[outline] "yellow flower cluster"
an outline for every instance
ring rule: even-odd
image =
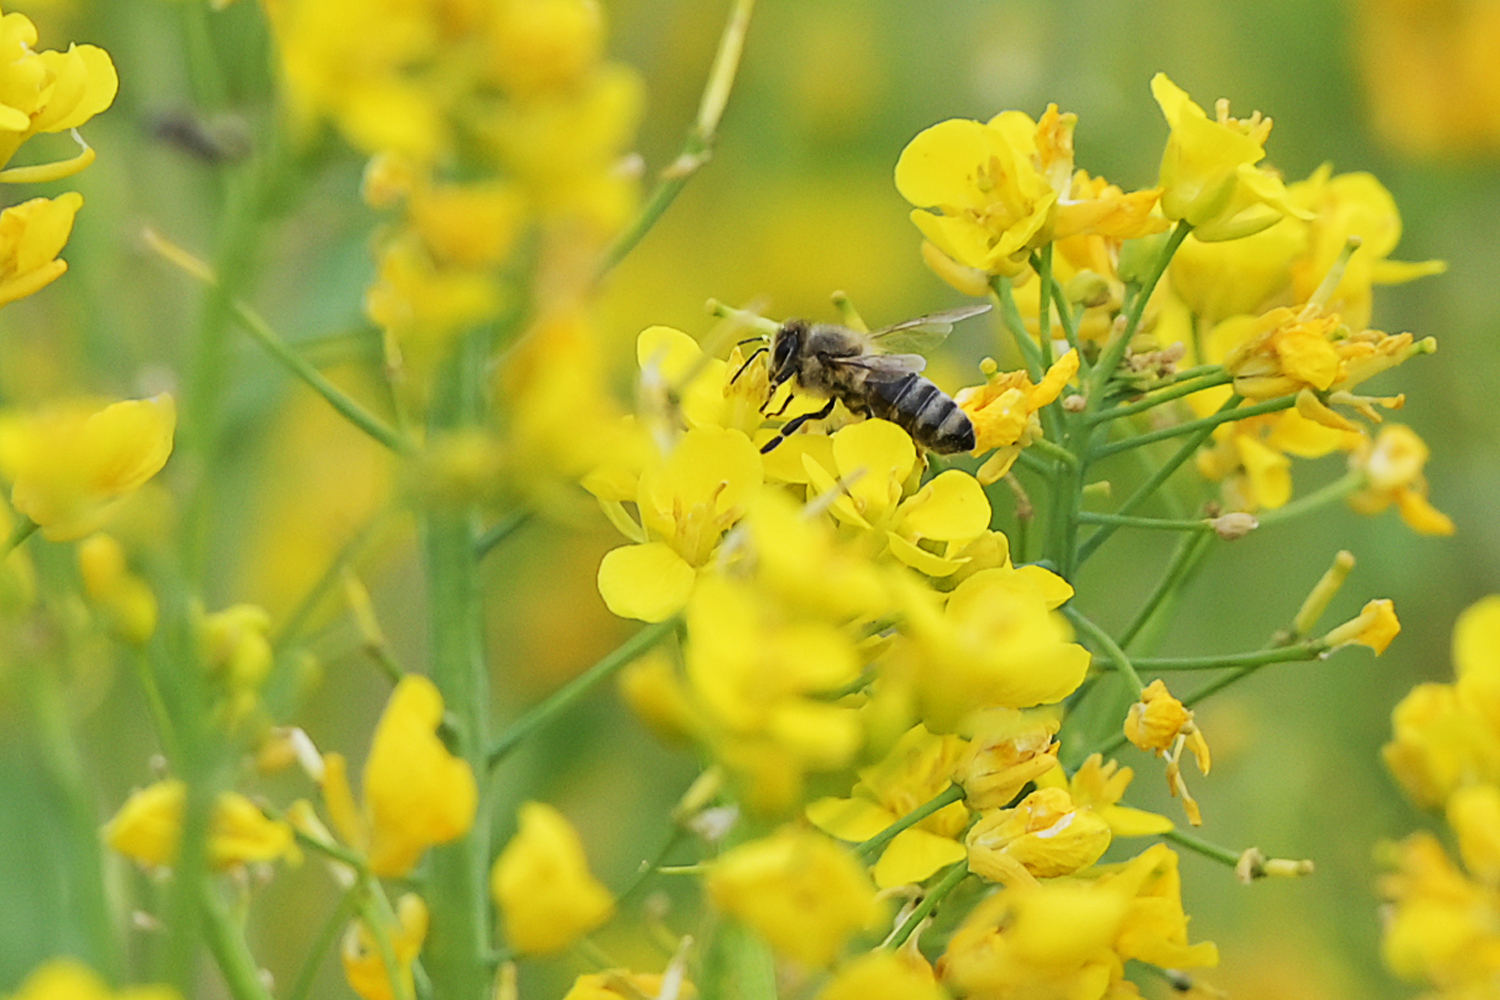
[[[1456,622],[1453,640],[1455,679],[1452,683],[1424,683],[1413,688],[1392,713],[1392,740],[1384,748],[1385,761],[1408,796],[1419,806],[1443,812],[1458,858],[1457,864],[1436,836],[1422,831],[1386,848],[1386,860],[1391,870],[1382,880],[1382,891],[1387,900],[1383,947],[1386,963],[1399,976],[1428,984],[1434,990],[1428,996],[1458,999],[1487,995],[1500,973],[1500,764],[1500,597],[1490,595],[1465,611]]]

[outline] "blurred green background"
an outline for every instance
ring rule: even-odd
[[[1406,223],[1398,259],[1446,258],[1449,274],[1376,293],[1374,326],[1438,337],[1440,351],[1385,377],[1373,391],[1408,393],[1404,420],[1431,444],[1431,500],[1460,526],[1454,539],[1417,538],[1392,513],[1368,520],[1341,509],[1219,548],[1158,650],[1163,655],[1253,648],[1284,623],[1341,547],[1360,561],[1327,621],[1349,617],[1370,597],[1394,598],[1404,631],[1384,657],[1348,650],[1326,663],[1272,667],[1202,708],[1199,718],[1216,756],[1212,776],[1188,778],[1203,807],[1205,839],[1318,863],[1313,878],[1240,887],[1226,869],[1188,855],[1182,880],[1194,938],[1218,941],[1224,963],[1206,979],[1237,997],[1397,997],[1413,992],[1380,969],[1373,846],[1425,822],[1401,798],[1378,761],[1392,706],[1415,681],[1450,677],[1449,634],[1455,613],[1500,585],[1500,464],[1493,387],[1500,384],[1492,317],[1499,312],[1500,108],[1477,107],[1446,131],[1424,91],[1454,103],[1482,101],[1485,85],[1460,60],[1392,61],[1382,33],[1393,28],[1408,50],[1460,45],[1463,5],[1427,4],[1422,38],[1392,20],[1406,5],[1381,3],[1071,2],[761,0],[714,159],[610,281],[604,312],[623,376],[639,329],[656,322],[705,331],[704,299],[761,303],[766,314],[829,317],[828,293],[843,288],[873,324],[949,305],[955,296],[919,263],[917,235],[890,178],[897,154],[914,133],[945,117],[985,118],[1010,107],[1038,115],[1050,101],[1078,114],[1077,164],[1128,189],[1151,185],[1167,130],[1147,83],[1161,69],[1205,106],[1226,95],[1236,115],[1259,109],[1275,118],[1268,159],[1295,180],[1330,160],[1338,171],[1371,170],[1393,191]],[[38,20],[44,48],[88,40],[111,52],[123,81],[117,105],[86,128],[100,159],[72,183],[87,199],[66,255],[73,270],[48,291],[0,311],[0,390],[8,403],[79,391],[125,394],[170,387],[203,305],[201,291],[143,249],[144,225],[209,256],[254,186],[254,160],[207,161],[162,138],[162,122],[193,116],[221,141],[263,151],[274,123],[266,38],[251,0],[214,14],[192,0],[57,0],[16,8]],[[388,490],[370,445],[330,417],[244,340],[231,349],[241,381],[227,411],[236,475],[217,487],[208,607],[249,599],[283,611]],[[108,817],[132,786],[148,781],[152,742],[131,676],[102,649],[78,667],[70,720],[96,793],[81,803],[61,798],[45,730],[21,703],[0,705],[0,989],[10,989],[42,956],[87,947],[71,916],[80,886],[68,816]],[[368,373],[377,342],[359,313],[374,217],[356,197],[361,161],[331,139],[297,156],[295,174],[249,213],[262,234],[246,270],[246,293],[286,336]],[[662,748],[604,691],[504,766],[502,807],[541,795],[578,824],[604,882],[618,887],[661,838],[665,814],[697,769],[691,754]],[[628,635],[593,592],[597,557],[617,540],[598,517],[578,526],[530,525],[489,562],[491,637],[502,717],[516,714]],[[651,172],[670,162],[692,117],[728,4],[701,0],[609,2],[612,53],[644,74],[649,97],[639,148]],[[325,639],[322,688],[295,720],[323,747],[361,757],[386,687],[337,627]],[[310,865],[259,890],[258,954],[284,983],[328,905],[326,877]],[[1123,532],[1079,583],[1081,605],[1106,625],[1123,623],[1170,543]],[[380,540],[364,568],[383,622],[408,665],[420,665],[423,625],[409,596],[421,583],[399,528]],[[1175,816],[1156,763],[1131,751],[1137,804]],[[1339,474],[1337,458],[1295,467],[1299,493]],[[145,883],[111,861],[112,888],[125,898]],[[288,777],[261,789],[283,801],[308,790]],[[347,995],[331,968],[325,995]],[[973,356],[1000,349],[971,336]],[[149,949],[149,935],[133,934],[132,953]]]

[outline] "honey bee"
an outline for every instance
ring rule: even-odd
[[[891,344],[947,334],[955,323],[990,310],[983,303],[916,318],[865,334],[839,325],[789,319],[776,332],[768,344],[750,354],[740,372],[759,354],[769,350],[769,390],[765,406],[769,406],[778,388],[790,380],[802,393],[829,400],[820,410],[791,418],[760,451],[769,452],[808,421],[827,418],[838,401],[856,415],[883,418],[903,428],[917,444],[941,455],[973,450],[976,435],[971,421],[950,396],[921,374],[927,361],[918,353],[884,353]],[[771,417],[780,416],[791,403],[791,395]]]

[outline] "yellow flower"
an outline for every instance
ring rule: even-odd
[[[179,994],[168,986],[134,986],[115,991],[88,967],[74,958],[60,957],[47,960],[31,972],[15,993],[9,995],[8,1000],[178,1000]]]
[[[919,207],[910,214],[913,222],[931,243],[954,261],[990,274],[1014,275],[1026,268],[1030,252],[1051,240],[1058,195],[1040,163],[1038,136],[1045,128],[1020,112],[1005,112],[986,123],[956,119],[941,122],[919,133],[904,149],[895,168],[895,184],[905,200]],[[1052,124],[1070,133],[1075,116],[1057,116],[1055,107],[1050,110]],[[1071,143],[1069,138],[1065,175],[1071,172]],[[922,209],[935,206],[936,214]]]
[[[1363,439],[1361,447],[1350,456],[1351,467],[1364,471],[1368,485],[1348,498],[1350,505],[1361,513],[1374,516],[1394,503],[1404,522],[1418,533],[1433,535],[1451,535],[1455,529],[1453,522],[1428,502],[1428,485],[1421,471],[1429,454],[1427,446],[1414,431],[1403,425],[1384,426],[1373,442]]]
[[[1445,990],[1444,996],[1482,997],[1489,992],[1500,969],[1500,936],[1495,929],[1500,918],[1500,896],[1493,885],[1478,884],[1454,865],[1435,836],[1417,832],[1387,850],[1393,871],[1381,880],[1381,893],[1392,902],[1385,915],[1382,949],[1386,965],[1398,975],[1408,979],[1424,979]]]
[[[1442,807],[1455,789],[1473,781],[1500,782],[1500,732],[1469,706],[1453,684],[1424,683],[1413,687],[1392,712],[1392,739],[1381,751],[1387,766],[1415,803],[1426,808]]]
[[[5,209],[0,215],[0,306],[35,293],[62,275],[68,268],[67,262],[58,258],[70,235],[76,213],[82,204],[82,196],[72,191],[53,199],[36,198]]]
[[[1055,714],[1042,712],[1027,713],[1012,709],[998,708],[983,712],[976,719],[973,732],[962,757],[954,769],[954,780],[964,785],[966,805],[975,810],[995,809],[1008,805],[1026,784],[1040,779],[1057,768],[1058,743],[1053,739],[1061,724]]]
[[[392,878],[408,873],[430,846],[448,842],[464,834],[473,823],[477,802],[477,784],[468,762],[452,756],[435,734],[443,712],[442,697],[429,679],[409,673],[396,685],[375,728],[363,774],[364,809],[357,807],[348,781],[346,760],[339,754],[326,754],[323,791],[332,821],[346,843],[366,852],[372,872]]]
[[[1133,959],[1175,968],[1216,965],[1218,952],[1212,943],[1188,944],[1175,853],[1159,843],[1128,862],[1090,871],[1090,877],[1065,877],[1037,885],[1011,886],[978,904],[951,938],[939,966],[941,980],[963,996],[1030,996],[1042,983],[1047,997],[1101,998],[1133,995],[1114,991],[1123,984],[1124,960]]]
[[[269,638],[271,619],[265,610],[256,605],[240,604],[222,611],[204,615],[198,623],[200,644],[204,662],[210,673],[216,676],[230,690],[256,691],[271,669],[274,657]]]
[[[525,98],[547,90],[573,86],[601,57],[604,38],[603,14],[596,0],[501,0],[494,12],[488,39],[491,58],[487,66],[498,85],[518,98]]]
[[[134,792],[105,826],[102,834],[111,848],[143,865],[166,867],[175,862],[179,849],[187,788],[180,779],[166,779]],[[267,818],[251,800],[236,792],[226,791],[218,795],[210,819],[209,860],[216,869],[286,857],[294,859],[299,856],[289,824]]]
[[[123,547],[113,536],[101,533],[89,536],[78,547],[79,569],[85,592],[103,614],[112,633],[125,642],[136,646],[144,645],[155,631],[158,612],[156,597],[148,585],[128,568]]]
[[[946,994],[937,986],[931,967],[904,952],[877,949],[859,957],[842,968],[816,996],[815,1000],[946,1000]]]
[[[1052,611],[1073,593],[1065,582],[1041,567],[998,567],[978,571],[961,582],[948,596],[945,608],[939,610],[931,593],[914,587],[903,587],[903,609],[911,642],[894,648],[889,681],[910,686],[922,720],[933,732],[952,732],[963,728],[978,709],[995,707],[1024,708],[1061,701],[1081,683],[1091,660],[1088,652],[1074,642],[1067,622]]]
[[[425,903],[418,895],[407,893],[399,899],[396,906],[396,924],[387,928],[392,952],[397,965],[396,978],[402,985],[399,994],[392,988],[392,975],[385,965],[376,936],[362,919],[351,922],[344,933],[340,946],[340,957],[346,980],[351,988],[364,1000],[394,1000],[398,996],[414,996],[413,965],[422,948],[428,927],[429,914]]]
[[[832,436],[832,469],[828,469],[808,455],[803,457],[809,485],[816,493],[833,498],[830,509],[836,519],[872,533],[901,562],[927,575],[938,577],[952,574],[963,562],[920,546],[923,541],[943,543],[947,552],[955,551],[985,532],[991,519],[991,509],[978,480],[961,470],[946,470],[908,497],[901,496],[916,468],[916,449],[907,433],[888,421],[873,419],[843,427]]]
[[[825,797],[809,804],[805,811],[809,819],[822,830],[845,841],[860,842],[875,836],[946,789],[965,744],[955,736],[934,736],[919,725],[906,732],[880,763],[860,770],[860,779],[848,798]],[[957,840],[968,822],[969,814],[963,803],[954,802],[897,835],[881,854],[872,872],[877,887],[883,889],[924,880],[940,869],[963,859],[966,853]]]
[[[164,394],[149,399],[118,402],[97,410],[84,403],[63,404],[26,416],[12,414],[0,419],[0,473],[12,483],[11,499],[14,509],[39,525],[47,538],[57,541],[78,539],[97,529],[117,505],[162,469],[171,452],[176,410],[172,397]]]
[[[999,373],[993,359],[985,359],[980,368],[988,374],[988,381],[982,386],[961,389],[953,398],[974,423],[976,437],[975,456],[996,449],[996,453],[975,473],[979,483],[988,485],[1000,479],[1007,473],[1022,449],[1042,435],[1038,411],[1055,400],[1078,371],[1080,361],[1076,351],[1068,351],[1051,366],[1039,385],[1033,385],[1026,371]]]
[[[666,993],[669,983],[667,976],[660,974],[633,973],[622,970],[611,970],[601,973],[590,973],[578,975],[562,1000],[637,1000],[641,997],[670,997],[691,1000],[698,995],[691,983],[681,982],[678,986],[680,993]]]
[[[1034,790],[1013,808],[990,811],[982,815],[966,835],[969,870],[989,880],[1010,886],[1032,884],[1036,878],[1051,878],[1072,873],[1095,863],[1113,840],[1108,824],[1091,810],[1079,809],[1066,789],[1051,787]]]
[[[24,141],[37,133],[54,133],[76,128],[111,105],[118,89],[118,78],[108,53],[93,45],[71,45],[67,51],[36,51],[37,32],[32,22],[22,14],[12,13],[0,16],[0,165],[7,164]],[[56,179],[78,171],[93,159],[89,153],[66,163],[50,165],[55,168],[44,176],[30,176],[28,180]]]
[[[1103,762],[1102,755],[1095,753],[1085,760],[1066,784],[1077,806],[1097,814],[1109,827],[1115,837],[1144,836],[1164,833],[1174,828],[1172,821],[1160,815],[1118,804],[1134,775],[1130,767],[1122,767],[1115,761]],[[1060,770],[1055,770],[1042,776],[1038,781],[1039,786],[1062,786],[1063,778]]]
[[[1193,713],[1168,692],[1164,682],[1157,678],[1143,690],[1141,700],[1130,707],[1124,726],[1124,733],[1131,743],[1143,750],[1152,750],[1167,760],[1166,776],[1173,795],[1182,798],[1185,810],[1192,825],[1201,825],[1201,816],[1195,800],[1190,795],[1181,774],[1180,761],[1184,749],[1190,750],[1201,774],[1208,775],[1211,765],[1211,756],[1206,741],[1193,719]]]
[[[1288,203],[1286,190],[1275,173],[1254,167],[1264,156],[1263,146],[1273,124],[1257,112],[1245,120],[1229,119],[1227,102],[1219,102],[1214,121],[1163,73],[1157,73],[1151,81],[1153,94],[1171,128],[1160,171],[1161,208],[1167,219],[1182,220],[1193,226],[1195,235],[1204,242],[1246,237],[1272,226],[1288,213],[1306,215]]]
[[[741,921],[765,939],[777,953],[809,966],[825,967],[833,963],[852,934],[876,924],[884,910],[860,865],[847,850],[820,833],[787,827],[775,834],[734,847],[714,862],[706,881],[709,896],[717,908]]]
[[[1323,641],[1335,648],[1351,644],[1363,645],[1380,655],[1400,631],[1400,624],[1395,614],[1393,602],[1387,599],[1369,601],[1359,615],[1332,630],[1323,637]]]
[[[1493,784],[1474,784],[1456,790],[1446,804],[1446,818],[1457,839],[1459,854],[1467,871],[1481,882],[1492,887],[1500,886],[1500,787]]]
[[[519,830],[498,856],[491,873],[491,893],[504,918],[506,938],[511,948],[521,954],[550,954],[566,948],[579,937],[602,926],[614,913],[613,896],[591,875],[579,836],[558,810],[541,802],[526,802],[519,809]]]
[[[743,432],[702,427],[688,431],[668,454],[644,469],[636,487],[640,526],[631,525],[627,516],[615,520],[636,534],[637,543],[610,551],[601,562],[598,579],[600,592],[611,611],[620,616],[654,622],[663,620],[681,610],[691,595],[698,570],[709,563],[724,533],[743,516],[749,503],[762,484],[761,455]]]
[[[1308,310],[1299,313],[1280,307],[1258,318],[1235,317],[1220,324],[1210,335],[1210,339],[1240,343],[1225,359],[1223,365],[1234,377],[1234,391],[1249,400],[1263,400],[1296,393],[1305,387],[1327,391],[1343,374],[1340,357],[1330,339],[1341,323],[1337,315]]]

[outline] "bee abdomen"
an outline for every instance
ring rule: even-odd
[[[901,378],[887,382],[866,382],[868,408],[873,415],[891,421],[906,430],[917,443],[937,453],[944,454],[974,450],[975,444],[974,428],[969,418],[950,397],[924,376],[910,373]]]

